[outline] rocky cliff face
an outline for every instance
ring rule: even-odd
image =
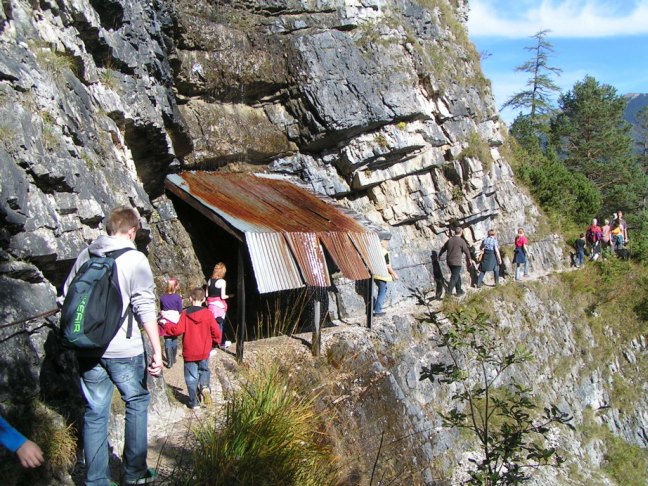
[[[0,300],[1,332],[0,401],[43,395],[64,399],[75,384],[61,380],[70,365],[59,352],[54,334],[56,314],[17,323],[56,308],[55,299],[77,253],[103,230],[102,221],[110,208],[122,203],[138,208],[144,225],[136,243],[148,255],[159,285],[169,273],[179,277],[184,289],[203,282],[203,274],[214,263],[204,240],[201,225],[183,204],[166,196],[162,183],[166,174],[182,169],[276,172],[299,177],[319,193],[333,198],[393,233],[392,258],[401,280],[391,286],[388,304],[406,299],[410,287],[430,287],[430,249],[441,247],[451,221],[464,225],[468,242],[477,244],[491,227],[498,229],[501,243],[511,244],[516,227],[525,226],[533,239],[533,272],[544,272],[563,263],[560,241],[539,235],[539,212],[525,192],[516,186],[504,150],[505,130],[497,118],[489,86],[480,71],[478,57],[463,28],[468,8],[462,0],[264,1],[245,2],[98,0],[8,0],[0,8],[0,278]],[[354,283],[337,277],[332,294],[331,314],[345,318],[362,313],[363,305]]]

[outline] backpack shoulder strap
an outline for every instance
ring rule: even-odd
[[[133,329],[133,314],[131,306],[128,304],[126,312],[128,317],[128,321],[127,334],[126,336],[128,340],[132,337]],[[114,250],[106,253],[105,256],[112,258],[115,261],[118,257],[127,252],[136,249],[129,247]]]

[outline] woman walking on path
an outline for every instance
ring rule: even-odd
[[[164,339],[166,359],[167,359],[167,368],[171,368],[176,361],[178,345],[178,341],[177,337],[168,335],[165,329],[167,324],[174,325],[179,321],[180,314],[183,309],[182,297],[180,295],[180,288],[177,279],[170,277],[167,282],[165,293],[160,296],[160,316],[158,321],[160,334]]]
[[[525,235],[523,227],[518,229],[518,234],[515,239],[515,244],[514,257],[513,262],[515,266],[515,281],[520,280],[520,269],[523,264],[524,268],[524,277],[528,277],[529,275],[527,254],[527,250],[528,240]]]
[[[481,288],[486,272],[491,271],[494,273],[495,286],[499,284],[499,268],[502,262],[495,230],[492,229],[488,231],[488,237],[484,239],[481,245],[482,252],[480,267],[480,273],[477,282],[477,288]]]

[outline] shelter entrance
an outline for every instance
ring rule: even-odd
[[[236,329],[237,357],[241,361],[245,338],[264,334],[263,326],[276,325],[277,317],[289,319],[293,325],[299,322],[304,311],[317,317],[313,319],[313,354],[319,353],[319,328],[327,309],[326,290],[331,284],[329,267],[333,266],[350,280],[368,280],[374,275],[386,275],[387,271],[377,231],[371,231],[332,202],[327,202],[285,179],[251,174],[230,174],[199,171],[169,175],[165,182],[166,188],[181,200],[179,215],[184,218],[205,275],[211,275],[211,268],[216,261],[223,261],[227,266],[228,292],[236,295],[235,308],[228,309],[232,329]],[[200,213],[192,216],[190,208]],[[368,317],[370,326],[371,312],[369,308]]]

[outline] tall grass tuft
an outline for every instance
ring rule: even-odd
[[[309,301],[309,295],[307,290],[303,289],[302,290],[278,292],[271,294],[264,299],[265,309],[257,314],[256,337],[261,338],[275,337],[283,335],[292,336],[298,329],[301,321],[306,312]]]
[[[275,364],[257,369],[242,388],[231,395],[221,420],[205,423],[195,430],[198,445],[193,454],[193,470],[186,484],[197,484],[209,486],[226,485],[323,486],[337,484],[336,463],[332,449],[323,431],[324,415],[315,409],[315,395],[300,396],[279,371]]]

